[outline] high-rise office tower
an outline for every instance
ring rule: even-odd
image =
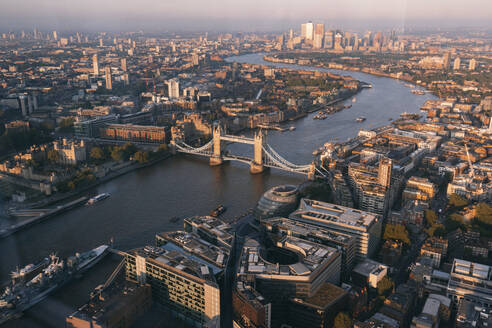
[[[306,39],[309,40],[313,40],[314,36],[314,24],[312,22],[308,22],[307,24],[306,22]]]
[[[333,31],[327,31],[326,33],[325,31],[324,43],[324,47],[327,48],[333,48],[334,44],[334,35]]]
[[[472,71],[476,69],[476,67],[477,63],[475,59],[471,59],[469,63],[469,70]]]
[[[290,29],[289,32],[289,40],[292,40],[294,36],[294,34],[293,29]]]
[[[385,158],[381,158],[379,162],[378,175],[378,182],[381,186],[388,187],[390,186],[391,181],[392,161],[391,159]]]
[[[28,98],[26,94],[20,94],[18,100],[19,98],[20,109],[21,107],[21,112],[24,117],[28,115],[28,107],[27,102]]]
[[[314,41],[313,46],[314,48],[319,49],[323,47],[324,28],[324,24],[317,24],[315,25],[314,36]]]
[[[355,33],[354,35],[353,50],[356,51],[358,50],[359,46],[359,39],[357,34]]]
[[[451,54],[450,52],[446,52],[443,57],[443,69],[447,70],[449,68],[451,60]]]
[[[199,58],[198,54],[193,54],[192,57],[192,63],[194,66],[198,66],[199,64]]]
[[[168,86],[168,92],[169,98],[175,99],[179,98],[180,94],[179,89],[179,81],[176,79],[172,79],[167,82]]]
[[[102,38],[100,39],[99,40],[99,46],[102,47],[103,47],[103,42]]]
[[[459,70],[460,68],[461,62],[460,57],[457,57],[454,61],[453,66],[453,70]]]
[[[58,36],[57,31],[53,31],[53,36],[54,40],[58,40]]]
[[[301,24],[301,38],[303,39],[307,38],[306,37],[307,24],[305,23],[303,24]]]
[[[99,74],[98,56],[97,54],[94,54],[93,57],[93,72],[95,76],[98,76]]]
[[[121,69],[126,72],[127,70],[127,62],[126,58],[121,58]]]
[[[111,90],[112,88],[112,83],[111,68],[110,66],[106,66],[105,69],[105,75],[106,89]]]
[[[34,39],[37,39],[38,37],[38,29],[36,28],[34,28]]]
[[[343,49],[342,41],[343,37],[340,33],[337,33],[334,37],[334,48],[337,49]]]

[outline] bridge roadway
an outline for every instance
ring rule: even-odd
[[[228,135],[221,135],[220,137],[221,141],[227,141],[235,143],[239,143],[248,144],[254,145],[255,141],[253,138],[249,138],[240,136]]]

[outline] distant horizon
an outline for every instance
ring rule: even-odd
[[[302,1],[286,0],[237,0],[232,2],[225,0],[204,1],[196,0],[141,0],[137,2],[126,0],[108,0],[104,1],[88,0],[83,1],[69,0],[45,0],[41,2],[32,0],[2,0],[0,7],[0,31],[27,29],[73,31],[77,30],[90,32],[105,31],[110,32],[144,30],[151,32],[167,30],[171,31],[250,32],[278,32],[290,29],[299,30],[301,22],[310,21],[323,23],[329,28],[368,29],[388,29],[421,28],[436,29],[440,27],[444,29],[463,27],[470,28],[492,29],[492,0],[468,0],[465,6],[460,0],[344,0],[342,6],[333,1],[309,0]]]

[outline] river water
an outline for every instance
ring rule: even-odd
[[[114,238],[115,246],[123,250],[153,243],[154,233],[182,228],[182,220],[173,224],[168,220],[174,216],[185,217],[195,215],[206,215],[220,203],[229,207],[224,217],[232,218],[253,207],[264,191],[273,186],[286,183],[298,184],[304,181],[304,177],[272,169],[260,175],[250,175],[248,166],[240,163],[230,163],[217,167],[210,167],[207,160],[186,155],[180,155],[150,167],[135,171],[99,186],[91,194],[106,192],[112,193],[110,198],[93,206],[80,207],[27,229],[0,241],[0,281],[6,280],[13,269],[40,260],[52,251],[64,257],[96,247]],[[305,164],[312,161],[312,151],[326,142],[336,140],[343,141],[356,135],[360,128],[372,128],[387,124],[389,118],[396,118],[403,112],[415,113],[427,99],[435,99],[432,95],[415,95],[399,81],[388,78],[373,76],[358,72],[349,72],[264,62],[262,54],[250,54],[226,59],[245,63],[318,70],[347,75],[373,85],[373,89],[364,89],[356,97],[356,101],[347,100],[353,107],[331,115],[325,120],[312,120],[313,114],[294,122],[286,123],[297,128],[293,131],[268,131],[267,142],[286,159],[296,164]],[[63,317],[86,300],[91,289],[104,281],[106,274],[114,265],[114,260],[106,260],[96,269],[102,273],[98,276],[91,272],[79,282],[44,301],[26,313],[25,318],[12,322],[7,326],[63,326]],[[52,308],[57,305],[57,317],[50,323],[33,320]],[[243,145],[230,145],[228,149],[233,153],[251,154],[253,150]],[[362,123],[355,123],[355,117],[364,116],[368,119]]]

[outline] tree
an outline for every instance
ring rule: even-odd
[[[57,150],[52,149],[52,150],[49,151],[47,156],[49,161],[53,162],[54,163],[58,162],[60,159],[60,155]]]
[[[476,215],[479,222],[484,224],[491,225],[492,225],[492,207],[485,203],[480,202],[477,206],[476,211]]]
[[[111,156],[114,161],[122,161],[124,158],[124,154],[122,150],[118,147],[115,147],[111,152]]]
[[[149,153],[147,152],[141,151],[137,151],[134,155],[134,160],[135,160],[142,164],[143,163],[145,163],[149,161]]]
[[[99,147],[94,147],[91,149],[90,156],[91,158],[95,160],[100,160],[104,159],[105,155],[103,150]]]
[[[334,323],[334,328],[351,328],[352,326],[352,321],[350,317],[347,313],[343,312],[339,312],[335,318]]]
[[[459,228],[464,228],[464,221],[462,216],[456,213],[452,213],[446,220],[445,223],[445,227],[447,232],[453,231]]]
[[[377,287],[378,295],[383,296],[383,295],[386,296],[390,294],[393,290],[394,286],[394,283],[392,279],[386,276],[385,276],[378,282]]]
[[[390,239],[393,240],[398,240],[402,242],[407,245],[410,245],[410,240],[409,235],[407,230],[404,225],[398,224],[387,224],[385,229],[383,238],[386,240]]]
[[[74,118],[66,118],[61,120],[58,126],[59,126],[60,131],[65,132],[71,132],[73,129],[74,124],[75,120]]]
[[[468,201],[464,198],[460,196],[457,194],[454,193],[450,195],[449,200],[449,204],[451,207],[460,208],[465,206],[468,205]]]
[[[431,227],[437,223],[437,215],[435,212],[435,211],[429,209],[425,211],[425,216],[427,224]]]

